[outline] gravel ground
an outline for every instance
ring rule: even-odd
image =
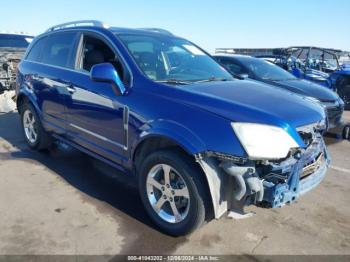
[[[271,209],[249,208],[258,214],[252,218],[238,221],[225,218],[211,222],[190,236],[177,238],[169,237],[158,232],[147,217],[136,192],[132,187],[123,185],[117,175],[109,168],[76,151],[62,148],[53,150],[48,153],[39,153],[31,151],[26,147],[19,125],[19,117],[16,113],[0,114],[0,255],[43,254],[97,255],[102,254],[287,254],[350,254],[350,142],[326,138],[332,159],[332,165],[325,179],[320,186],[300,199],[296,204],[279,209]],[[346,118],[350,123],[350,112],[346,112]]]

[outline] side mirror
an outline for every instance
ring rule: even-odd
[[[109,63],[100,63],[102,64],[97,64],[93,66],[90,72],[90,77],[92,81],[98,82],[102,82],[111,83],[118,95],[123,95],[126,93],[126,89],[123,83],[113,65]]]

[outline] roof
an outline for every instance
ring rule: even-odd
[[[164,29],[158,28],[128,28],[114,27],[110,27],[112,28],[107,28],[111,31],[116,34],[129,34],[148,35],[161,35],[174,36],[172,33]]]
[[[244,61],[257,59],[259,58],[252,57],[252,56],[236,54],[224,54],[226,53],[220,54],[221,53],[213,55],[213,57],[223,57],[232,58],[242,61]]]
[[[122,34],[129,33],[127,34],[150,35],[162,35],[173,36],[173,35],[170,31],[160,28],[139,28],[133,29],[129,28],[111,27],[100,21],[94,20],[81,20],[79,21],[74,21],[61,24],[53,26],[46,30],[47,31],[43,34],[48,33],[55,32],[63,30],[76,29],[82,29],[91,28],[101,30],[108,30],[116,34]]]

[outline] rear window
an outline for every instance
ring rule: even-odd
[[[32,37],[19,35],[0,35],[0,47],[19,48],[27,48],[33,39]]]
[[[44,50],[43,50],[41,62],[46,64],[64,67],[73,67],[73,63],[71,63],[72,59],[71,60],[75,41],[77,34],[76,32],[67,32],[65,33],[59,33],[49,36],[46,41]]]

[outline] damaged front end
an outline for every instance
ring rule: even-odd
[[[306,147],[293,150],[289,153],[288,157],[279,161],[256,160],[252,160],[245,158],[234,157],[214,152],[205,152],[196,156],[197,161],[204,171],[207,177],[214,209],[215,217],[218,218],[228,211],[234,213],[233,217],[240,218],[244,217],[244,207],[250,205],[256,205],[260,207],[271,208],[281,207],[287,204],[291,204],[304,194],[317,186],[324,178],[330,162],[330,159],[322,135],[322,131],[317,129],[316,125],[311,125],[297,129],[300,136],[304,141]]]

